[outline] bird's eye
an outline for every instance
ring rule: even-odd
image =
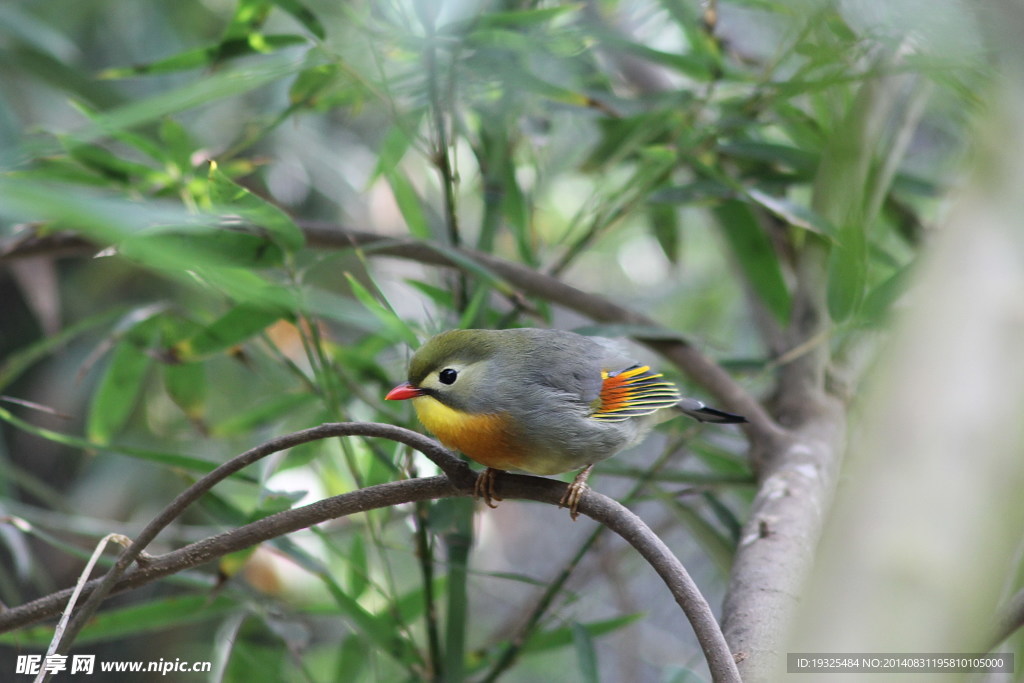
[[[456,380],[458,376],[457,371],[451,368],[447,368],[442,370],[439,374],[439,378],[440,382],[444,384],[449,385],[453,384]]]

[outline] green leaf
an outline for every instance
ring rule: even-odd
[[[162,146],[148,136],[123,129],[108,131],[111,137],[141,152],[150,158],[161,163],[166,161],[167,156]],[[93,109],[84,103],[75,101],[70,104],[80,113],[91,121],[97,121],[102,117],[102,113]],[[59,138],[69,146],[89,143],[80,143],[71,136],[60,136]]]
[[[451,288],[441,287],[428,283],[416,280],[406,279],[405,282],[419,291],[430,299],[436,305],[441,309],[449,310],[454,308],[454,297]]]
[[[684,204],[711,199],[719,199],[736,197],[737,193],[734,189],[722,183],[712,180],[700,179],[684,185],[674,186],[665,186],[654,191],[649,197],[650,203],[671,203]]]
[[[339,64],[331,63],[329,64],[317,65],[303,71],[297,76],[289,89],[289,101],[295,104],[301,104],[311,107],[315,107],[324,92],[329,90],[339,79],[344,72]]]
[[[257,269],[278,267],[284,263],[284,254],[281,248],[267,236],[228,227],[195,225],[160,227],[151,229],[131,235],[118,246],[118,251],[125,256],[147,264],[175,269],[201,266]]]
[[[171,469],[205,474],[215,469],[222,463],[212,462],[189,456],[129,447],[108,445],[69,435],[33,425],[15,416],[0,406],[0,419],[25,432],[56,443],[86,451],[100,451],[156,463]],[[252,482],[252,476],[244,473],[236,473],[231,477]]]
[[[394,340],[400,340],[411,346],[415,346],[419,343],[417,336],[404,320],[397,315],[391,308],[378,302],[371,292],[350,273],[346,272],[345,276],[354,295],[383,325],[386,330],[390,332]]]
[[[93,616],[76,639],[77,644],[86,645],[112,641],[180,627],[209,619],[239,609],[238,600],[223,595],[212,599],[207,595],[190,595],[155,600],[130,607],[107,609]],[[52,626],[37,626],[0,635],[0,643],[25,647],[46,647],[54,635]]]
[[[98,116],[90,124],[71,134],[78,142],[89,142],[119,130],[128,129],[157,120],[168,115],[252,91],[284,78],[313,64],[297,60],[291,55],[282,54],[265,58],[254,64],[248,63],[235,69],[226,69],[189,82],[181,87],[163,91],[154,96],[134,101]],[[52,152],[44,148],[31,150],[36,154],[44,155]]]
[[[240,304],[235,306],[222,316],[193,336],[174,344],[171,349],[174,358],[181,362],[193,362],[224,351],[247,340],[286,315],[285,311],[270,309],[250,304]]]
[[[788,145],[749,141],[738,141],[718,146],[718,150],[724,155],[738,158],[764,162],[792,169],[803,176],[812,177],[818,166],[818,156],[811,152]]]
[[[337,649],[338,657],[335,669],[334,681],[355,681],[364,680],[360,673],[366,668],[370,654],[363,641],[354,633],[343,640],[340,648]]]
[[[678,215],[674,206],[656,203],[648,203],[646,209],[651,231],[669,262],[674,265],[678,264],[680,248],[681,234],[678,221]]]
[[[583,171],[596,172],[639,153],[658,140],[679,123],[674,112],[661,109],[651,112],[629,117],[617,118],[607,118],[600,120],[602,135],[601,141],[582,165]]]
[[[151,180],[161,172],[146,165],[122,159],[103,147],[93,144],[77,143],[73,141],[67,140],[66,148],[71,158],[91,170],[100,174],[104,177],[118,183],[127,184],[138,178]]]
[[[182,124],[170,117],[165,117],[160,121],[159,136],[171,160],[182,174],[193,169],[192,155],[196,148],[196,144]]]
[[[353,597],[358,598],[364,594],[369,586],[369,567],[365,544],[362,535],[356,533],[352,538],[347,556],[348,563],[347,572],[347,584],[349,588],[349,592]]]
[[[602,43],[607,46],[635,56],[643,60],[667,67],[698,81],[706,81],[710,79],[715,66],[714,62],[698,56],[663,51],[629,40],[624,39],[619,35],[610,32],[601,34]]]
[[[536,653],[558,649],[574,643],[573,629],[568,627],[542,631],[534,631],[522,648],[524,653]],[[643,614],[638,613],[628,615],[581,624],[591,638],[603,635],[620,629],[643,618]]]
[[[836,230],[827,220],[808,207],[800,205],[787,199],[771,196],[753,187],[746,192],[750,198],[789,224],[815,233],[827,237],[834,237]]]
[[[399,629],[388,608],[382,609],[380,614],[374,614],[360,604],[355,598],[344,591],[324,567],[318,574],[330,593],[338,610],[358,630],[379,650],[401,662],[411,663],[415,655],[411,643],[403,637],[403,631]],[[299,550],[293,547],[293,551]]]
[[[791,302],[790,294],[784,280],[778,258],[768,237],[764,232],[750,207],[739,200],[727,200],[714,208],[713,213],[735,256],[751,286],[757,293],[767,308],[782,322],[788,320]]]
[[[296,251],[304,246],[305,240],[303,233],[294,222],[284,211],[267,201],[259,197],[235,182],[221,171],[215,163],[211,162],[209,177],[211,185],[211,198],[218,210],[227,210],[238,214],[245,220],[267,231],[272,239],[284,249],[291,252]]]
[[[571,626],[573,641],[580,677],[586,683],[599,683],[597,655],[592,636],[586,627],[579,623],[574,621]]]
[[[857,311],[864,299],[867,279],[868,246],[864,230],[858,225],[845,225],[840,230],[837,243],[833,247],[829,256],[827,300],[830,315],[835,322],[845,321]]]
[[[212,64],[215,60],[219,51],[220,45],[214,45],[190,50],[153,62],[125,67],[114,67],[103,70],[96,77],[109,80],[130,78],[143,75],[162,74],[204,67]]]
[[[200,363],[185,363],[181,364],[164,364],[162,370],[164,385],[169,397],[191,420],[198,421],[202,419],[205,407],[207,391],[205,368]]]
[[[108,444],[116,433],[124,426],[138,402],[146,376],[153,360],[138,344],[136,340],[130,338],[121,341],[115,347],[106,370],[92,399],[87,423],[86,432],[89,439],[99,444]]]
[[[905,293],[916,265],[916,263],[912,263],[900,268],[890,276],[870,290],[866,296],[861,311],[865,323],[871,325],[882,324],[895,302]]]
[[[377,151],[378,159],[372,178],[377,178],[391,171],[395,170],[405,155],[412,143],[412,139],[407,131],[415,129],[419,122],[419,116],[414,121],[410,121],[404,126],[397,123],[392,126],[383,137]]]
[[[423,203],[415,188],[404,172],[398,167],[384,173],[398,207],[412,235],[420,239],[432,239],[432,234],[423,207]]]
[[[238,0],[233,15],[222,36],[222,41],[243,38],[253,32],[258,30],[264,25],[271,9],[270,0]]]

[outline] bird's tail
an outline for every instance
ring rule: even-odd
[[[685,414],[701,422],[724,424],[729,424],[744,423],[748,422],[745,417],[708,407],[700,401],[690,398],[683,398],[677,405],[678,409]]]

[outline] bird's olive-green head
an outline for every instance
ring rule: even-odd
[[[493,361],[504,351],[503,347],[515,342],[500,338],[491,330],[453,330],[433,337],[415,352],[410,362],[408,377],[409,384],[423,395],[428,395],[455,409],[471,413],[489,412],[493,407],[494,383],[502,378],[495,376],[496,365]]]

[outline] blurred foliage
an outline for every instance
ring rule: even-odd
[[[882,324],[899,296],[963,152],[964,131],[985,80],[984,53],[970,28],[963,8],[951,2],[922,16],[821,2],[639,0],[635,2],[211,0],[153,3],[92,2],[68,13],[65,2],[5,2],[0,11],[0,235],[7,245],[68,232],[93,244],[99,258],[62,260],[45,256],[4,264],[0,391],[21,401],[1,403],[2,512],[29,522],[1,533],[0,596],[10,606],[70,583],[89,544],[109,531],[138,528],[198,474],[266,437],[328,421],[368,419],[417,427],[405,407],[382,403],[418,339],[453,326],[582,325],[541,297],[525,298],[479,264],[459,275],[374,257],[373,249],[328,250],[308,245],[301,226],[313,221],[429,241],[441,250],[467,246],[549,272],[652,314],[669,328],[702,339],[754,390],[764,389],[781,348],[772,335],[790,316],[797,250],[809,242],[821,243],[829,256],[828,303],[838,331],[828,342],[840,351]],[[648,680],[682,680],[698,652],[691,642],[667,664],[624,655],[637,614],[605,609],[581,589],[562,589],[520,641],[516,624],[468,605],[483,593],[545,585],[555,571],[514,562],[500,570],[474,568],[472,508],[462,500],[444,500],[419,515],[408,509],[380,510],[277,541],[243,557],[225,559],[216,596],[209,572],[192,572],[133,594],[130,603],[107,609],[81,636],[81,645],[214,661],[226,680],[392,680],[494,678],[521,655],[506,680],[534,680],[554,666],[593,681],[608,667]],[[705,564],[709,592],[721,591],[750,489],[741,440],[677,424],[658,466],[605,463],[606,474],[644,484],[636,491],[694,539],[678,552]],[[302,446],[220,486],[160,542],[184,543],[310,500],[430,470],[430,464],[391,443],[350,440]],[[6,645],[43,649],[48,632],[38,626],[1,637]],[[594,334],[629,333],[619,326],[590,326]]]

